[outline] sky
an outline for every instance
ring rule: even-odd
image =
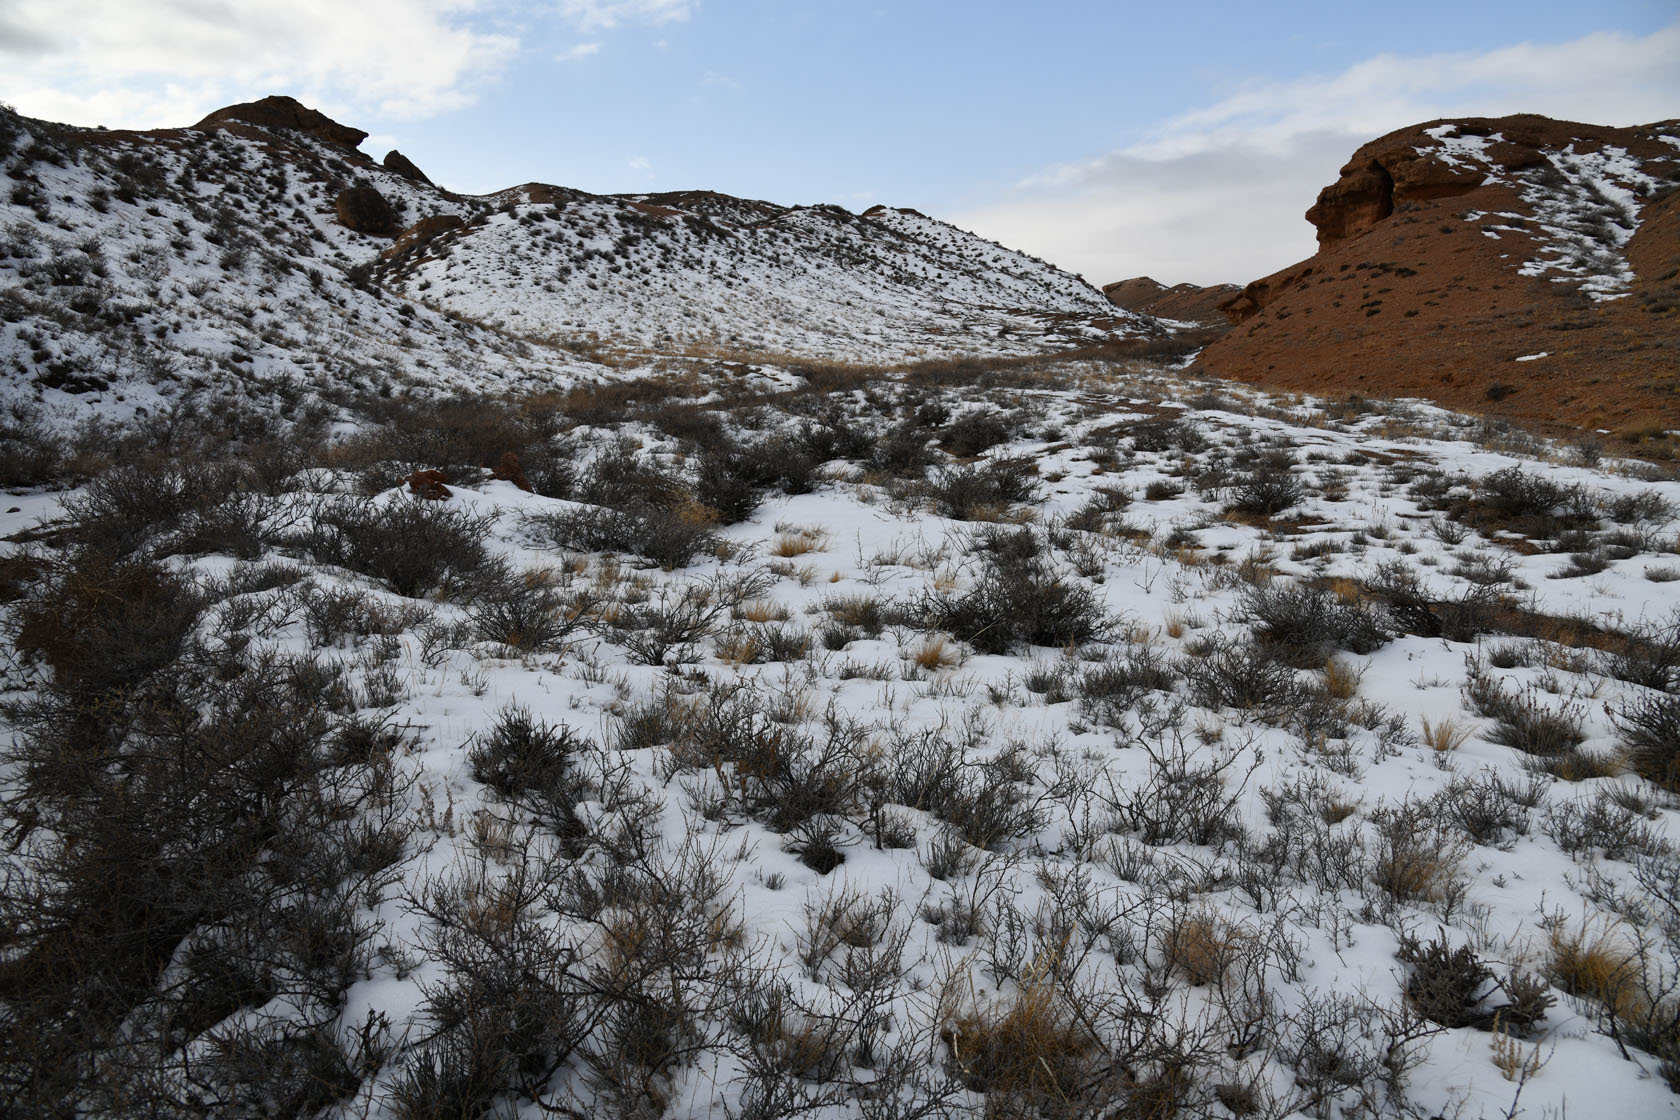
[[[0,99],[27,115],[82,125],[137,128],[189,125],[219,106],[283,92],[371,134],[362,147],[377,159],[396,146],[445,187],[474,194],[535,180],[604,193],[706,188],[781,203],[909,206],[1047,259],[1098,284],[1143,274],[1170,283],[1247,282],[1312,254],[1315,240],[1303,213],[1358,145],[1396,128],[1440,117],[1532,112],[1617,126],[1680,117],[1680,0],[1351,3],[1132,3],[1127,0],[903,0],[891,6],[836,0],[99,0],[0,0]]]

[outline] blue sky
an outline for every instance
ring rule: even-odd
[[[283,7],[232,0],[0,0],[0,97],[24,112],[84,124],[136,127],[189,123],[217,105],[285,91],[374,134],[363,147],[376,156],[397,145],[443,185],[474,193],[533,179],[606,192],[708,188],[781,202],[912,205],[1104,281],[1147,272],[1166,282],[1250,279],[1311,253],[1313,232],[1300,215],[1355,147],[1381,132],[1429,117],[1526,110],[1620,125],[1680,116],[1680,6],[1673,0],[1613,0],[1609,3],[1197,4],[928,2],[878,5],[812,0],[368,0],[290,0]]]

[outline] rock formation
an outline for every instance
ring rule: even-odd
[[[254,102],[235,104],[212,112],[194,127],[203,130],[214,129],[235,121],[270,129],[285,129],[299,132],[354,150],[368,135],[365,131],[343,125],[287,96],[270,96]]]
[[[1491,412],[1537,422],[1631,430],[1676,425],[1680,399],[1680,121],[1616,129],[1525,115],[1432,122],[1397,131],[1361,147],[1307,212],[1320,242],[1315,256],[1249,284],[1220,305],[1235,327],[1197,359],[1203,372],[1324,395],[1364,394],[1427,397],[1450,407]]]
[[[1233,283],[1202,287],[1186,282],[1169,287],[1149,277],[1137,277],[1103,286],[1103,293],[1116,307],[1164,318],[1206,325],[1224,325],[1226,320],[1219,307],[1241,292],[1241,288]]]
[[[391,205],[377,189],[367,186],[353,186],[340,191],[335,200],[336,215],[340,224],[356,232],[384,236],[393,234],[399,229],[397,216]]]
[[[462,228],[466,223],[456,214],[429,216],[402,231],[397,237],[393,245],[381,253],[387,259],[395,258],[426,244],[443,233]]]
[[[382,163],[384,168],[417,183],[432,185],[430,179],[410,160],[397,150],[392,149],[385,157]]]

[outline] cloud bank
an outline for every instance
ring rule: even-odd
[[[474,85],[504,64],[519,47],[515,37],[476,29],[465,22],[481,8],[475,0],[289,0],[271,5],[229,0],[10,0],[0,18],[0,97],[30,115],[84,125],[147,127],[188,124],[219,105],[271,92],[289,92],[323,108],[350,106],[397,118],[416,118],[463,106],[472,100]]]

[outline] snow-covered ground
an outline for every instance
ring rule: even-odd
[[[407,180],[329,143],[295,133],[180,132],[160,139],[62,129],[0,113],[0,164],[9,185],[0,197],[0,381],[8,400],[58,415],[124,418],[177,408],[282,418],[333,417],[356,398],[533,391],[642,374],[673,362],[772,357],[864,361],[1035,353],[1168,332],[1153,320],[1112,307],[1091,285],[1038,260],[912,212],[879,208],[861,217],[835,207],[782,207],[712,195],[599,197],[553,187],[520,188],[481,198],[462,197]],[[467,225],[388,262],[392,239],[353,232],[337,222],[334,199],[352,183],[375,186],[407,225],[428,217],[461,217]]]
[[[887,382],[834,394],[671,382],[666,406],[596,416],[564,437],[572,475],[537,492],[458,470],[446,502],[387,488],[366,506],[478,524],[512,576],[444,581],[405,597],[353,559],[330,567],[307,527],[357,484],[351,467],[297,474],[263,515],[262,546],[242,559],[181,546],[164,525],[138,549],[210,593],[197,632],[244,659],[312,659],[339,668],[334,705],[394,734],[394,813],[411,826],[391,867],[356,903],[367,947],[327,1011],[336,1046],[370,1022],[380,1046],[329,1114],[407,1115],[449,1094],[521,1115],[863,1115],[1664,1116],[1676,1113],[1671,1024],[1680,960],[1672,881],[1680,862],[1676,800],[1619,760],[1630,710],[1680,687],[1680,484],[1543,445],[1495,451],[1476,422],[1417,405],[1348,412],[1183,383],[1172,374],[1069,364],[1004,370],[979,388]],[[717,440],[685,434],[708,408],[740,447],[775,446],[770,466],[814,455],[741,520],[709,523],[693,507]],[[278,970],[270,986],[154,1050],[161,1077],[218,1085],[213,1058],[256,1022],[284,1022],[313,999]],[[29,493],[0,522],[8,536],[53,518],[55,496]],[[638,557],[684,525],[701,534],[665,568]],[[1598,937],[1615,976],[1593,980],[1567,954]],[[161,978],[162,1004],[195,966],[187,938]],[[20,659],[7,673],[16,697],[43,682],[44,667]],[[1475,966],[1464,991],[1437,990],[1447,959]],[[611,552],[612,511],[646,518]]]

